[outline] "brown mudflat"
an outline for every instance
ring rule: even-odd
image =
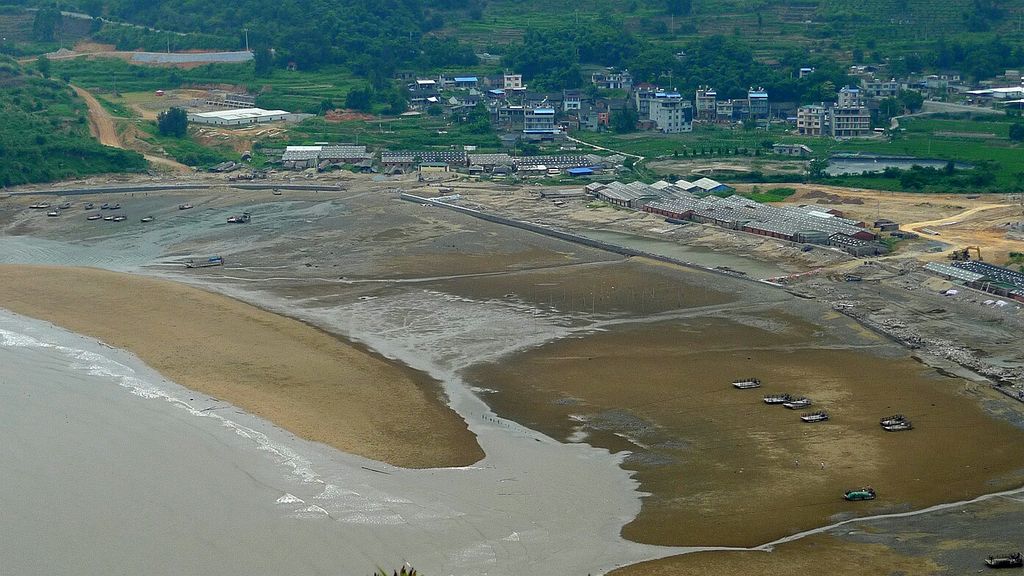
[[[978,406],[978,396],[989,391],[958,379],[943,377],[902,354],[891,355],[892,346],[866,333],[856,335],[860,346],[850,347],[807,322],[784,313],[749,313],[742,324],[723,317],[700,317],[616,327],[581,338],[560,341],[476,370],[471,378],[501,392],[488,397],[499,413],[563,439],[585,432],[589,444],[633,452],[624,466],[635,471],[646,496],[640,515],[622,531],[630,540],[663,545],[753,546],[847,517],[916,508],[965,498],[1021,484],[1024,432],[989,416]],[[800,412],[763,404],[762,395],[782,392],[812,397],[814,407],[831,413],[829,422],[808,425],[799,421]],[[916,425],[912,432],[892,433],[881,429],[878,418],[900,411]],[[880,496],[872,502],[845,502],[843,490],[866,485],[874,487]],[[762,379],[763,388],[735,391],[730,382],[749,375]],[[879,355],[870,346],[872,340],[891,354]]]

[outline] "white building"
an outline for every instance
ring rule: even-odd
[[[237,126],[288,120],[292,117],[292,113],[282,110],[266,110],[259,108],[246,108],[240,109],[226,110],[188,114],[189,122],[208,125]]]
[[[690,103],[682,98],[679,93],[657,92],[649,102],[649,119],[655,123],[659,131],[666,133],[679,133],[692,131],[693,109]]]
[[[715,90],[707,86],[702,86],[696,90],[695,105],[695,113],[698,118],[714,120],[716,113],[716,106],[717,94]]]
[[[522,74],[505,73],[503,76],[503,90],[523,90],[524,88]]]
[[[797,125],[798,133],[802,135],[815,136],[827,135],[829,131],[827,110],[824,105],[808,105],[799,107],[797,114]]]

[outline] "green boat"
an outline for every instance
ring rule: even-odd
[[[860,489],[849,490],[844,493],[844,499],[848,501],[852,501],[871,500],[876,498],[876,494],[873,488],[868,487]]]

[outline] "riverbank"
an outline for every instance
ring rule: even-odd
[[[4,280],[0,285],[0,307],[99,339],[112,347],[129,350],[153,368],[182,385],[223,400],[270,421],[298,435],[348,452],[403,467],[424,468],[468,465],[481,459],[484,454],[463,420],[448,407],[438,384],[420,372],[398,367],[369,352],[295,320],[282,317],[232,299],[168,281],[88,269],[29,266],[0,266]]]

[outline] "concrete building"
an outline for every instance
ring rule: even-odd
[[[823,136],[829,133],[827,108],[823,105],[809,105],[801,106],[797,111],[797,130],[800,135],[815,136]]]
[[[649,119],[654,122],[660,132],[665,133],[680,133],[692,131],[693,109],[689,102],[683,99],[679,93],[669,92],[658,92],[649,103]]]
[[[623,90],[627,92],[631,91],[633,87],[633,79],[631,74],[627,70],[620,73],[606,72],[592,74],[591,82],[600,89],[609,90]]]
[[[812,74],[815,72],[815,68],[811,67],[801,67],[798,74],[799,78],[803,78]]]
[[[559,131],[555,123],[555,110],[552,108],[533,108],[524,111],[524,127],[523,132],[526,134],[555,134]]]
[[[735,116],[735,109],[734,102],[731,100],[717,100],[715,106],[715,122],[732,122]]]
[[[454,88],[459,89],[473,89],[477,88],[479,83],[479,79],[475,76],[465,76],[463,77],[455,77],[453,80],[454,84]]]
[[[839,90],[836,107],[841,108],[854,108],[864,106],[864,102],[859,88],[850,86],[846,86]]]
[[[801,144],[787,144],[777,143],[772,145],[772,151],[774,154],[790,156],[805,157],[811,156],[813,152],[808,146]]]
[[[900,83],[894,79],[886,80],[880,80],[873,78],[862,80],[861,87],[866,98],[878,99],[891,98],[898,96],[900,89]]]
[[[871,133],[871,117],[870,112],[865,106],[845,107],[837,106],[829,109],[830,135],[836,138],[841,138],[863,136]]]
[[[574,111],[579,110],[582,106],[582,93],[578,90],[567,90],[569,89],[563,91],[563,97],[562,101],[563,105],[563,111]]]
[[[516,91],[525,89],[525,88],[521,74],[506,73],[503,74],[503,79],[502,88],[505,90],[509,90]]]
[[[697,89],[695,99],[695,115],[696,119],[714,121],[716,118],[716,108],[717,94],[715,90],[707,86],[703,86]]]
[[[239,126],[287,120],[292,118],[293,114],[282,110],[266,110],[259,108],[245,108],[188,114],[188,121],[197,124],[227,126]]]
[[[767,118],[770,112],[769,99],[767,91],[759,87],[760,88],[748,90],[747,101],[748,112],[750,117],[755,118]]]

